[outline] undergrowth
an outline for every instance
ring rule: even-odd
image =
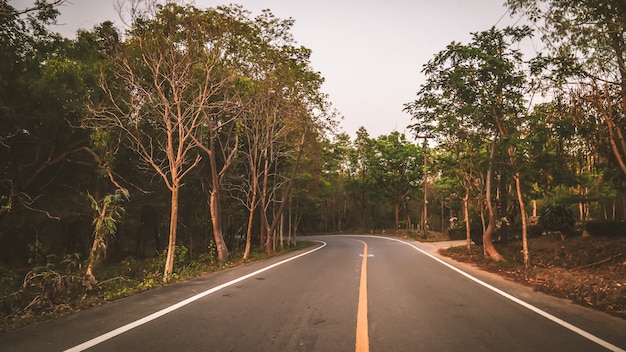
[[[45,263],[22,271],[13,270],[0,265],[0,332],[11,330],[54,317],[88,308],[158,287],[163,285],[163,272],[166,255],[165,251],[153,258],[143,259],[128,257],[118,263],[103,265],[96,269],[97,282],[94,289],[88,290],[85,276],[86,260],[76,254],[67,256],[59,261],[52,257],[47,258]],[[242,260],[242,253],[230,252],[232,260],[219,267],[213,250],[202,254],[195,258],[191,258],[186,247],[177,245],[173,275],[169,284],[186,280],[253,261],[265,259],[267,255],[261,252],[252,252],[246,261]],[[300,241],[297,246],[278,250],[269,256],[276,255],[310,246],[310,242]]]

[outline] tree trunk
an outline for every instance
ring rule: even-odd
[[[221,216],[219,208],[219,195],[218,191],[214,190],[211,193],[210,198],[211,220],[212,220],[213,230],[214,239],[217,251],[218,259],[218,265],[222,265],[228,261],[228,250],[224,240],[223,235],[221,223]]]
[[[491,148],[489,164],[486,177],[485,194],[489,223],[483,235],[483,247],[486,254],[494,261],[505,261],[504,257],[497,251],[493,244],[492,240],[495,229],[496,217],[491,198],[491,185],[493,166],[493,162],[495,154],[496,140],[497,137],[494,137],[491,144]]]
[[[613,198],[612,203],[612,215],[611,220],[615,221],[616,219],[616,206],[617,206],[616,202],[616,198]]]
[[[222,265],[228,261],[228,249],[223,238],[223,235],[221,222],[220,199],[219,195],[220,189],[220,183],[215,156],[215,152],[214,142],[215,138],[212,131],[210,138],[210,149],[204,151],[208,153],[209,158],[211,173],[210,207],[214,241],[216,246],[218,258],[218,265]]]
[[[238,148],[238,138],[235,138],[234,146],[228,155],[223,155],[223,164],[220,170],[218,170],[215,153],[215,141],[217,138],[215,129],[211,128],[208,138],[208,146],[200,142],[195,136],[191,135],[197,146],[208,155],[210,167],[211,182],[209,194],[209,205],[211,220],[213,231],[213,235],[218,257],[218,264],[222,265],[228,261],[229,253],[228,249],[223,237],[223,232],[221,220],[220,191],[222,183],[221,177],[233,162],[233,158]]]
[[[98,282],[93,273],[93,269],[98,262],[100,258],[100,254],[99,252],[101,239],[99,233],[94,233],[94,239],[91,250],[90,249],[89,261],[83,283],[87,291],[93,290],[96,286]]]
[[[441,233],[444,234],[446,230],[446,223],[444,214],[445,210],[444,201],[443,196],[440,200],[441,209]]]
[[[407,233],[411,230],[411,226],[410,213],[408,210],[408,203],[406,199],[403,199],[403,207],[406,217],[406,222],[405,229],[407,232]]]
[[[485,217],[485,203],[483,198],[481,197],[479,197],[478,202],[479,214],[481,222],[481,228],[484,234],[487,228]],[[486,256],[486,251],[485,254]]]
[[[517,171],[514,176],[516,187],[516,191],[520,208],[520,212],[522,223],[522,236],[523,250],[524,264],[525,268],[529,268],[529,250],[528,246],[527,225],[527,216],[523,199],[521,188],[521,184],[520,175]]]
[[[471,253],[471,228],[469,216],[469,197],[470,193],[469,190],[466,190],[466,193],[463,199],[464,215],[465,221],[466,239],[466,243],[468,251],[468,253]]]
[[[279,243],[282,250],[284,247],[284,213],[280,214],[279,235]]]
[[[97,280],[93,274],[93,270],[95,266],[96,266],[100,259],[100,249],[102,246],[104,235],[102,232],[102,229],[96,227],[94,231],[94,239],[91,250],[90,250],[88,266],[87,267],[84,284],[88,291],[94,289],[97,284]],[[100,212],[98,215],[101,221],[105,219],[107,210],[107,205],[104,203]]]
[[[171,193],[171,212],[170,216],[169,239],[167,251],[166,261],[164,271],[163,282],[166,283],[170,281],[173,271],[174,262],[175,256],[176,235],[177,227],[178,209],[179,191],[179,184],[172,184]]]
[[[423,187],[423,193],[424,199],[423,199],[422,222],[422,229],[424,238],[427,238],[428,233],[427,229],[428,223],[428,212],[427,207],[428,203],[427,198],[427,177],[426,173],[427,167],[427,152],[426,154],[427,146],[427,140],[428,139],[424,138],[423,149],[423,174],[424,172],[423,179],[424,184]]]
[[[394,231],[398,231],[400,227],[399,223],[400,221],[399,212],[400,214],[400,201],[396,201],[394,204],[395,218],[395,227]]]
[[[254,215],[256,209],[258,180],[258,176],[253,169],[252,176],[252,198],[250,204],[249,214],[247,226],[246,237],[246,243],[244,252],[243,257],[244,260],[248,258],[250,253],[251,247],[251,239],[253,223]]]
[[[522,223],[522,233],[523,255],[525,268],[529,268],[529,253],[527,231],[527,219],[528,219],[523,198],[521,187],[521,179],[520,172],[516,171],[513,177],[515,182],[516,190]],[[513,145],[508,147],[509,161],[511,166],[515,168],[516,160],[516,149]]]
[[[271,225],[268,229],[268,236],[273,235],[278,225],[280,216],[283,212],[291,191],[297,172],[302,155],[304,151],[304,144],[306,140],[306,135],[308,130],[306,126],[302,132],[301,140],[300,140],[298,153],[295,161],[293,167],[292,173],[288,180],[286,189],[283,194],[281,202],[278,210],[275,214]],[[271,249],[267,245],[266,251],[269,255]],[[269,236],[268,238],[268,245],[269,243]]]
[[[622,172],[626,174],[626,165],[623,158],[626,157],[626,143],[620,126],[616,126],[613,120],[613,115],[609,96],[608,88],[605,88],[605,94],[609,111],[603,113],[609,129],[611,148]],[[621,112],[621,116],[626,116],[626,65],[624,57],[624,37],[623,32],[616,28],[609,32],[610,42],[613,49],[616,55],[620,77]],[[621,149],[616,146],[613,130],[614,128],[616,131],[617,137],[620,142]],[[598,91],[598,105],[602,110],[602,100]]]
[[[268,188],[269,166],[269,162],[267,156],[266,156],[264,164],[263,179],[260,202],[261,206],[261,219],[260,242],[260,247],[267,250],[268,243],[266,243],[266,236],[270,236],[268,232],[267,215],[267,194]]]
[[[292,219],[293,213],[293,205],[290,198],[290,206],[288,214],[288,235],[287,242],[289,247],[293,246],[292,245],[292,239],[293,231],[292,233],[293,223]]]
[[[253,221],[254,214],[254,210],[250,209],[249,214],[246,233],[246,243],[244,252],[243,257],[244,260],[248,259],[250,253],[251,247],[251,240]]]

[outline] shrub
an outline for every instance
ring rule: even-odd
[[[457,226],[453,229],[448,229],[448,234],[451,240],[466,240],[466,234],[465,221],[460,221]],[[482,238],[483,234],[482,229],[480,222],[472,222],[470,225],[470,238],[477,244],[482,244]]]
[[[565,235],[572,235],[575,226],[576,220],[574,213],[569,206],[565,204],[552,202],[545,205],[540,212],[539,224],[547,231],[557,231],[562,233]]]
[[[450,240],[462,240],[466,238],[465,229],[466,228],[461,228],[457,227],[453,229],[448,229],[448,234],[450,238]]]

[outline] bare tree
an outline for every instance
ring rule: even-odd
[[[171,206],[168,247],[163,279],[166,283],[170,279],[173,269],[178,217],[179,192],[186,175],[199,164],[201,157],[198,143],[214,131],[208,117],[212,116],[222,88],[227,80],[224,74],[218,73],[220,66],[220,49],[211,38],[217,33],[208,16],[216,15],[214,11],[201,11],[192,7],[182,7],[172,3],[153,7],[154,13],[136,12],[126,40],[114,53],[114,68],[108,71],[110,76],[103,75],[102,86],[109,96],[108,104],[94,109],[96,127],[120,129],[143,162],[140,166],[157,173],[171,192]]]
[[[252,225],[255,214],[260,214],[260,246],[271,253],[273,240],[295,180],[307,137],[316,129],[324,125],[321,118],[326,116],[328,108],[324,95],[319,92],[322,78],[309,67],[310,50],[296,46],[290,33],[293,19],[282,20],[277,18],[269,11],[265,11],[250,24],[248,35],[239,48],[249,55],[237,67],[241,74],[239,91],[242,110],[239,126],[242,138],[240,153],[245,159],[241,168],[245,170],[235,191],[239,199],[249,211],[244,258],[248,257],[251,247]]]

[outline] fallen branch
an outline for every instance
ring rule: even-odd
[[[571,268],[570,270],[575,270],[587,268],[602,264],[608,262],[609,262],[623,255],[623,253],[619,253],[609,258],[606,258],[597,262],[592,263],[579,266]]]
[[[116,280],[120,280],[128,282],[129,282],[133,281],[129,279],[128,278],[119,276],[120,277],[116,277],[112,278],[102,281],[98,282],[96,285],[96,287],[102,286],[102,285]]]

